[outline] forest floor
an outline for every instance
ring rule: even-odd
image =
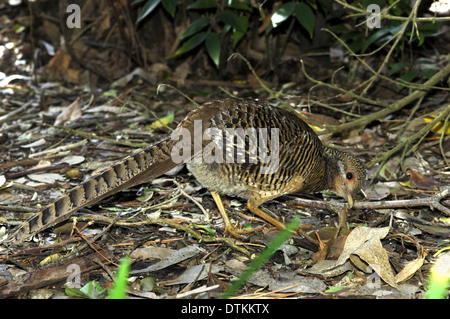
[[[297,215],[313,243],[299,235],[289,239],[274,254],[240,289],[237,298],[423,298],[431,269],[441,253],[450,247],[450,170],[447,163],[450,156],[450,127],[443,131],[442,127],[449,113],[448,90],[432,90],[424,97],[418,110],[412,103],[384,116],[364,122],[368,117],[385,112],[385,107],[356,101],[351,91],[339,92],[321,84],[331,82],[344,88],[354,87],[366,80],[364,71],[350,75],[349,66],[333,75],[337,67],[322,64],[320,59],[306,58],[304,68],[317,83],[305,77],[284,91],[279,101],[259,84],[249,71],[249,81],[209,80],[195,73],[188,60],[177,67],[155,62],[147,70],[133,69],[125,72],[120,60],[98,59],[97,69],[107,68],[114,82],[91,82],[89,72],[71,60],[71,54],[61,46],[42,66],[33,64],[30,38],[14,29],[14,20],[21,16],[14,12],[0,16],[4,28],[0,35],[0,99],[0,231],[2,236],[67,191],[129,155],[166,137],[195,106],[180,91],[199,103],[232,96],[259,99],[281,107],[288,107],[307,115],[311,122],[332,128],[327,131],[313,124],[324,144],[348,150],[367,163],[367,182],[347,215],[348,230],[337,232],[338,214],[329,208],[313,206],[318,202],[344,204],[341,199],[328,192],[313,195],[289,194],[263,204],[265,209],[286,223]],[[218,298],[279,232],[274,227],[250,213],[243,199],[224,196],[223,201],[234,225],[262,228],[241,240],[224,233],[223,222],[212,197],[182,165],[178,171],[115,194],[92,206],[81,209],[66,221],[43,231],[18,247],[0,249],[0,297],[41,298],[68,298],[75,293],[66,289],[67,285],[78,288],[94,282],[96,288],[82,290],[86,297],[97,296],[112,285],[115,270],[122,256],[131,256],[133,271],[146,270],[131,277],[128,293],[129,298]],[[382,80],[364,97],[388,105],[395,105],[415,92]],[[444,38],[435,45],[443,55],[449,52],[449,41]],[[361,123],[340,132],[331,129],[360,119]],[[102,48],[91,47],[88,59],[101,56]],[[442,113],[445,117],[430,129],[427,124]],[[168,80],[162,77],[171,67],[175,75]],[[384,56],[374,56],[372,64],[382,63]],[[297,62],[295,72],[302,74],[302,65]],[[266,87],[277,87],[276,83],[265,80]],[[397,145],[401,147],[398,152],[390,153]]]

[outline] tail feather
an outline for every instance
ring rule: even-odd
[[[124,159],[99,175],[95,176],[58,198],[54,203],[50,204],[17,228],[0,243],[10,244],[19,244],[28,238],[54,224],[68,219],[73,212],[85,206],[91,205],[117,192],[158,177],[179,165],[172,158],[172,153],[177,154],[181,151],[189,150],[188,156],[181,161],[188,161],[194,156],[199,155],[200,150],[195,147],[196,132],[195,121],[199,119],[202,126],[202,133],[208,126],[209,121],[215,114],[235,105],[233,100],[214,103],[207,103],[191,112],[185,119],[181,121],[170,137]],[[185,136],[185,129],[189,134]],[[181,136],[181,142],[178,141]]]
[[[126,158],[114,165],[110,168],[75,187],[66,194],[61,196],[54,202],[43,209],[28,220],[24,222],[2,242],[8,245],[15,244],[19,244],[30,237],[54,224],[61,222],[69,218],[73,212],[85,206],[93,205],[104,198],[120,191],[158,177],[170,170],[178,165],[171,160],[171,150],[175,142],[168,138]]]

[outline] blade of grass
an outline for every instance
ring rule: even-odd
[[[129,273],[130,264],[130,260],[128,257],[124,257],[121,261],[117,271],[116,278],[115,278],[113,287],[107,297],[107,299],[125,299],[127,290]]]
[[[426,293],[426,299],[445,299],[447,298],[450,280],[450,252],[443,255],[437,260],[435,265],[432,267],[430,275],[428,287]]]
[[[245,283],[250,276],[264,264],[283,243],[290,237],[292,233],[296,228],[299,222],[299,217],[294,217],[288,224],[285,229],[280,232],[274,239],[266,248],[248,267],[232,285],[225,293],[221,298],[223,299],[227,299],[234,295],[237,290]]]

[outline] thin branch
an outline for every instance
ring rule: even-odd
[[[440,81],[446,78],[450,73],[450,62],[425,83],[421,85],[421,89],[416,90],[399,101],[390,105],[374,101],[356,94],[352,91],[346,90],[331,84],[320,81],[313,78],[306,73],[303,61],[302,64],[302,71],[309,80],[313,82],[341,92],[347,94],[356,99],[368,104],[381,106],[385,108],[379,111],[362,117],[350,122],[338,125],[325,125],[324,128],[327,132],[332,133],[363,127],[374,121],[383,119],[389,115],[400,110],[414,101],[426,95],[428,91]]]
[[[340,4],[345,8],[348,8],[352,10],[361,13],[358,15],[362,16],[366,16],[370,13],[365,10],[348,4],[346,1],[336,0],[335,1]],[[423,22],[450,21],[450,17],[433,17],[429,18],[425,17],[418,17],[420,18],[415,18],[414,20],[419,22]],[[383,18],[391,20],[409,21],[412,20],[408,17],[405,17],[395,16],[387,14],[380,14],[380,17]]]
[[[399,143],[392,149],[385,153],[380,156],[373,159],[367,164],[367,167],[370,167],[379,162],[388,158],[409,144],[416,139],[423,138],[436,124],[445,118],[450,115],[450,104],[445,107],[445,109],[439,115],[424,127],[420,131],[409,137],[403,140]],[[406,152],[405,156],[412,152],[416,149],[418,145],[421,141],[418,142],[412,149]]]
[[[367,209],[379,209],[394,208],[417,207],[429,206],[432,209],[436,209],[450,216],[450,209],[439,202],[450,194],[448,189],[444,189],[444,190],[428,198],[420,198],[408,200],[377,201],[371,202],[367,201],[363,202],[355,202],[352,209],[358,209],[362,210]],[[326,209],[337,212],[347,205],[336,201],[327,202],[316,200],[309,200],[301,198],[296,198],[289,201],[289,204],[298,205],[305,207],[319,209]]]

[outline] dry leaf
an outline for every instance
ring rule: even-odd
[[[197,245],[192,245],[180,249],[171,254],[167,258],[155,263],[144,269],[135,270],[130,272],[131,275],[134,275],[146,272],[150,272],[160,270],[168,267],[190,258],[200,253]]]
[[[360,269],[366,272],[370,272],[374,271],[387,283],[394,288],[398,288],[389,261],[386,250],[382,246],[380,240],[388,234],[390,227],[379,228],[357,227],[348,235],[343,252],[337,261],[336,265],[340,265],[344,263],[349,259]]]
[[[380,200],[385,198],[390,195],[390,189],[386,183],[378,182],[377,184],[371,185],[368,187],[363,189],[365,195],[367,199],[372,200]]]
[[[425,255],[422,255],[422,256],[407,263],[404,267],[395,277],[395,283],[399,283],[410,278],[411,277],[422,267],[425,257]]]
[[[66,121],[70,119],[71,120],[75,120],[81,117],[82,114],[80,100],[78,97],[73,103],[68,106],[65,110],[58,115],[55,121],[54,125],[57,126]]]
[[[303,112],[299,112],[308,118],[308,119],[303,119],[311,126],[314,126],[314,122],[316,122],[325,125],[339,125],[340,123],[341,122],[333,117],[321,114],[310,113],[301,111]],[[312,121],[307,120],[309,119]]]
[[[415,187],[419,189],[431,190],[435,190],[437,189],[442,185],[439,182],[431,178],[426,177],[412,169],[410,169],[411,184]]]
[[[42,146],[46,144],[46,140],[43,138],[40,139],[31,143],[25,145],[21,145],[22,148],[30,148]]]
[[[67,51],[64,45],[56,52],[55,56],[51,59],[46,68],[48,72],[50,79],[55,80],[64,80],[71,61],[71,56]]]
[[[430,130],[433,132],[438,134],[442,134],[444,126],[445,121],[441,121],[437,123],[436,123],[432,129]],[[424,122],[428,124],[429,123],[433,121],[436,117],[436,115],[433,115],[423,118]],[[445,135],[449,135],[450,133],[450,125],[447,125],[445,132]]]
[[[212,273],[213,274],[217,273],[223,270],[223,266],[215,265],[214,263],[211,267],[207,264],[200,264],[188,268],[188,269],[175,279],[171,280],[170,282],[166,282],[165,285],[185,284],[192,283],[195,281],[199,281],[204,279]]]
[[[62,175],[55,173],[45,173],[41,174],[28,174],[27,177],[32,180],[38,182],[44,183],[51,184],[57,181],[65,181],[65,179]]]
[[[353,145],[357,143],[361,143],[363,144],[365,148],[369,148],[370,149],[379,146],[383,145],[386,143],[387,139],[379,136],[376,134],[372,132],[364,132],[363,134],[350,137],[342,141],[347,144]]]

